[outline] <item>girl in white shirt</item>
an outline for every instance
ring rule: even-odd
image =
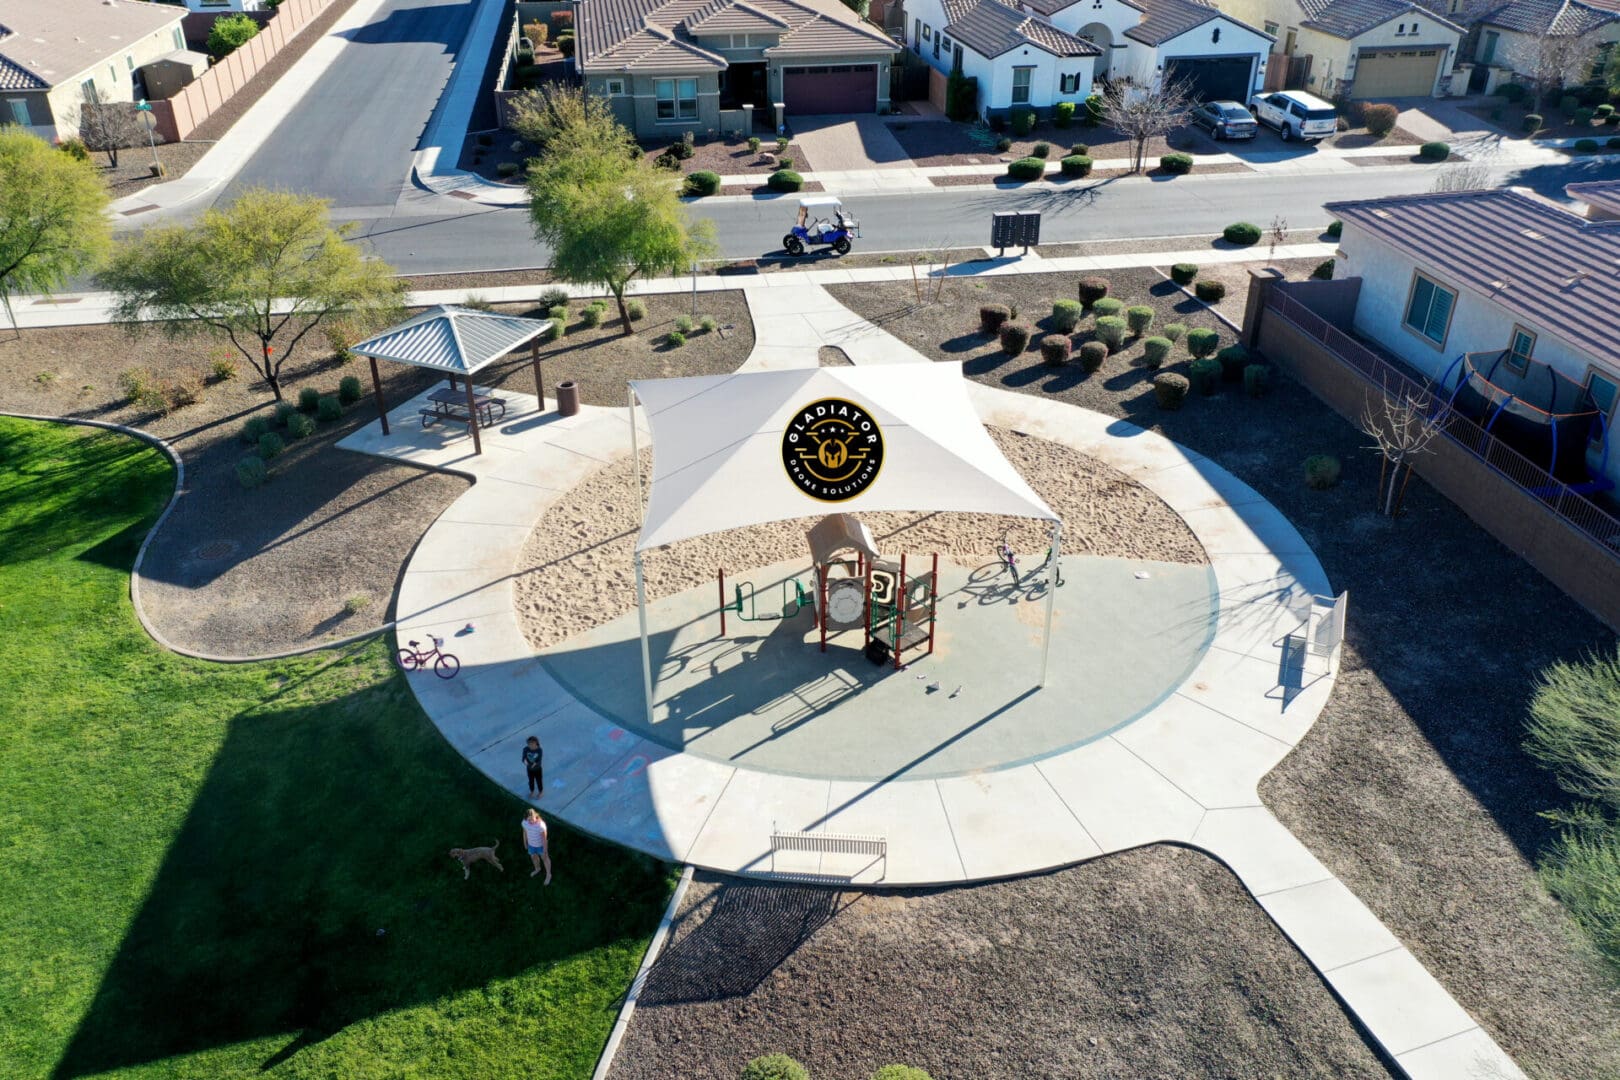
[[[548,832],[546,824],[536,809],[530,808],[521,823],[525,846],[534,868],[530,877],[537,876],[544,869],[545,874],[544,885],[550,885],[552,872],[547,843]]]

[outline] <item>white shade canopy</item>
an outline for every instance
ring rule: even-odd
[[[978,418],[959,364],[935,363],[783,370],[631,382],[631,388],[645,408],[655,449],[651,490],[637,552],[725,529],[827,513],[889,511],[988,513],[1056,521],[1057,517],[1002,454]],[[881,431],[881,467],[867,486],[848,499],[825,501],[811,496],[794,481],[784,460],[784,439],[807,407],[825,399],[840,399],[864,411]]]

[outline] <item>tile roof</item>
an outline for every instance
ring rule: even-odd
[[[894,41],[837,0],[591,0],[577,6],[576,21],[580,69],[595,71],[641,70],[652,72],[694,72],[727,68],[727,58],[692,41],[693,27],[701,27],[700,33],[780,31],[779,43],[765,51],[771,57],[887,53],[899,51]]]
[[[1620,221],[1592,221],[1517,188],[1407,196],[1326,204],[1327,212],[1405,253],[1447,285],[1465,287],[1596,357],[1612,360],[1620,354],[1620,322],[1612,314],[1620,308]],[[1582,185],[1582,199],[1620,199],[1620,180]],[[1350,250],[1354,273],[1356,253]]]
[[[949,22],[943,31],[986,58],[993,58],[1027,44],[1060,57],[1101,55],[1101,49],[1093,43],[1060,30],[1038,17],[1015,10],[999,0],[951,0],[946,6]]]
[[[1220,11],[1210,4],[1197,0],[1137,0],[1137,5],[1145,12],[1142,21],[1125,31],[1125,36],[1152,46],[1158,45],[1219,17],[1225,17],[1231,22],[1257,33],[1261,32]]]
[[[746,33],[751,32],[778,32],[788,29],[788,22],[744,2],[728,2],[724,0],[715,0],[705,8],[686,18],[682,25],[689,34]]]
[[[46,89],[71,80],[148,36],[180,22],[187,13],[186,8],[127,0],[4,0],[0,12],[0,90]]]
[[[1603,182],[1580,182],[1565,185],[1564,191],[1572,199],[1601,209],[1611,214],[1620,215],[1620,184],[1610,181]]]
[[[1353,38],[1403,15],[1420,13],[1439,22],[1446,27],[1461,34],[1461,27],[1430,9],[1408,0],[1299,0],[1306,17],[1301,24],[1344,39]]]
[[[1505,3],[1475,9],[1471,21],[1533,35],[1577,36],[1620,19],[1620,15],[1582,0],[1509,0]]]

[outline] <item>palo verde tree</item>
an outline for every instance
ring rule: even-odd
[[[225,210],[209,210],[197,224],[159,226],[119,245],[98,280],[116,298],[114,319],[134,331],[156,327],[173,336],[212,333],[224,336],[265,380],[276,399],[282,399],[280,373],[302,339],[329,316],[350,313],[382,318],[398,308],[403,292],[386,262],[365,260],[358,248],[344,241],[353,225],[331,226],[327,200],[253,188]]]
[[[109,250],[111,231],[106,215],[107,194],[93,166],[57,150],[39,138],[16,127],[0,126],[0,301],[12,325],[10,299],[17,292],[48,293],[97,264]]]
[[[1197,101],[1186,82],[1165,77],[1157,87],[1146,89],[1121,82],[1110,84],[1104,95],[1103,119],[1132,144],[1132,172],[1142,172],[1149,142],[1156,137],[1165,136],[1187,123],[1187,114]]]
[[[516,95],[509,106],[509,124],[514,132],[540,149],[541,153],[559,154],[587,150],[620,154],[629,159],[636,144],[627,128],[617,122],[611,107],[605,98],[585,93],[584,87],[572,87],[559,83],[547,83]]]

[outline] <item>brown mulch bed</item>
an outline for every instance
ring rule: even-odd
[[[763,137],[760,152],[753,152],[748,149],[746,138],[736,137],[697,138],[694,144],[694,156],[680,163],[682,175],[698,171],[710,171],[722,176],[758,173],[762,180],[781,165],[766,161],[764,154],[776,155],[774,137]],[[792,169],[801,174],[815,170],[802,144],[791,143],[783,155],[792,160]],[[678,133],[670,137],[656,140],[642,140],[640,144],[650,161],[681,137]]]
[[[1094,170],[1085,177],[1067,177],[1058,172],[1049,172],[1043,178],[1044,182],[1060,185],[1082,184],[1092,181],[1109,180],[1132,176],[1139,176],[1158,179],[1173,179],[1180,175],[1210,175],[1254,172],[1249,166],[1239,163],[1221,163],[1194,166],[1191,174],[1175,174],[1156,166],[1139,174],[1123,169]],[[990,186],[1013,188],[1041,182],[1012,180],[1003,175],[974,175],[930,176],[930,183],[939,187]]]
[[[1251,271],[1271,267],[1281,270],[1288,280],[1305,280],[1322,260],[1269,260],[1262,257],[1253,261],[1234,263],[1212,263],[1206,266],[1201,266],[1196,280],[1208,280],[1220,282],[1227,288],[1222,300],[1212,306],[1220,315],[1236,326],[1241,326],[1249,287]],[[1315,241],[1317,235],[1290,236],[1289,243]],[[1267,244],[1255,245],[1256,254],[1263,257]],[[1169,266],[1158,268],[1168,277]],[[1186,292],[1193,291],[1190,285]]]
[[[788,199],[796,198],[800,194],[823,192],[827,189],[820,181],[804,181],[798,192],[777,192],[764,183],[756,185],[722,185],[719,194],[726,195],[768,195]]]
[[[1373,136],[1363,127],[1349,129],[1338,133],[1328,141],[1337,148],[1346,149],[1374,146],[1393,146],[1420,145],[1425,140],[1398,126],[1384,136]]]
[[[1442,165],[1462,163],[1470,160],[1468,156],[1453,152],[1445,160],[1431,160],[1416,154],[1369,155],[1343,158],[1355,167],[1372,167],[1413,164],[1420,165]]]
[[[165,167],[166,175],[161,178],[152,177],[150,169],[154,150],[146,144],[120,150],[119,164],[115,167],[108,163],[106,154],[98,152],[91,155],[111,199],[115,200],[137,193],[154,184],[183,177],[213,146],[211,142],[186,141],[175,143],[160,143],[155,147],[157,158]]]
[[[916,166],[988,164],[1030,156],[1036,143],[1045,142],[1052,148],[1051,159],[1061,158],[1074,144],[1085,144],[1093,160],[1130,157],[1134,146],[1108,127],[1087,128],[1078,124],[1064,130],[1047,123],[1037,125],[1028,136],[1015,137],[1008,131],[996,133],[983,126],[940,121],[904,122],[889,123],[889,128]],[[1189,126],[1171,134],[1168,139],[1151,139],[1146,152],[1149,159],[1174,151],[1196,154],[1224,153],[1224,147]],[[997,152],[994,145],[1001,136],[1011,139],[1011,149]]]
[[[938,359],[985,358],[968,364],[969,375],[992,385],[1054,396],[1158,431],[1232,470],[1280,509],[1311,544],[1334,586],[1354,598],[1338,687],[1311,733],[1260,786],[1265,802],[1351,887],[1531,1075],[1574,1080],[1620,1076],[1620,992],[1562,909],[1541,889],[1531,861],[1552,828],[1539,814],[1568,802],[1522,748],[1525,703],[1541,668],[1612,644],[1614,636],[1420,479],[1409,485],[1404,515],[1392,521],[1374,513],[1379,468],[1363,434],[1294,382],[1278,377],[1268,398],[1249,400],[1231,384],[1172,413],[1156,408],[1146,372],[1112,360],[1090,378],[1043,368],[1035,355],[997,364],[971,326],[979,298],[1019,297],[1032,311],[1073,290],[1074,274],[986,278],[987,292],[955,293],[955,319],[922,318],[913,337],[901,294],[868,286],[831,288],[837,297]],[[1310,491],[1303,482],[1302,460],[1318,452],[1336,455],[1344,465],[1341,482],[1329,492]],[[1121,270],[1107,273],[1122,299],[1154,290],[1152,277]]]
[[[858,893],[697,875],[664,950],[649,975],[610,1075],[611,1080],[733,1080],[752,1057],[782,1051],[803,1062],[818,1080],[864,1080],[883,1064],[898,1062],[925,1069],[937,1080],[1033,1080],[1171,1077],[1386,1077],[1390,1075],[1314,973],[1226,869],[1194,850],[1154,845],[1057,872],[968,888]]]
[[[1500,105],[1484,106],[1475,105],[1463,106],[1464,110],[1487,124],[1507,138],[1536,140],[1586,137],[1596,139],[1601,145],[1608,137],[1620,135],[1620,125],[1608,125],[1598,122],[1581,127],[1565,122],[1558,110],[1556,100],[1549,100],[1542,114],[1551,123],[1532,134],[1524,132],[1521,119],[1532,111],[1528,106],[1511,104],[1499,98]],[[1502,111],[1502,119],[1493,119],[1492,114],[1499,107]]]

